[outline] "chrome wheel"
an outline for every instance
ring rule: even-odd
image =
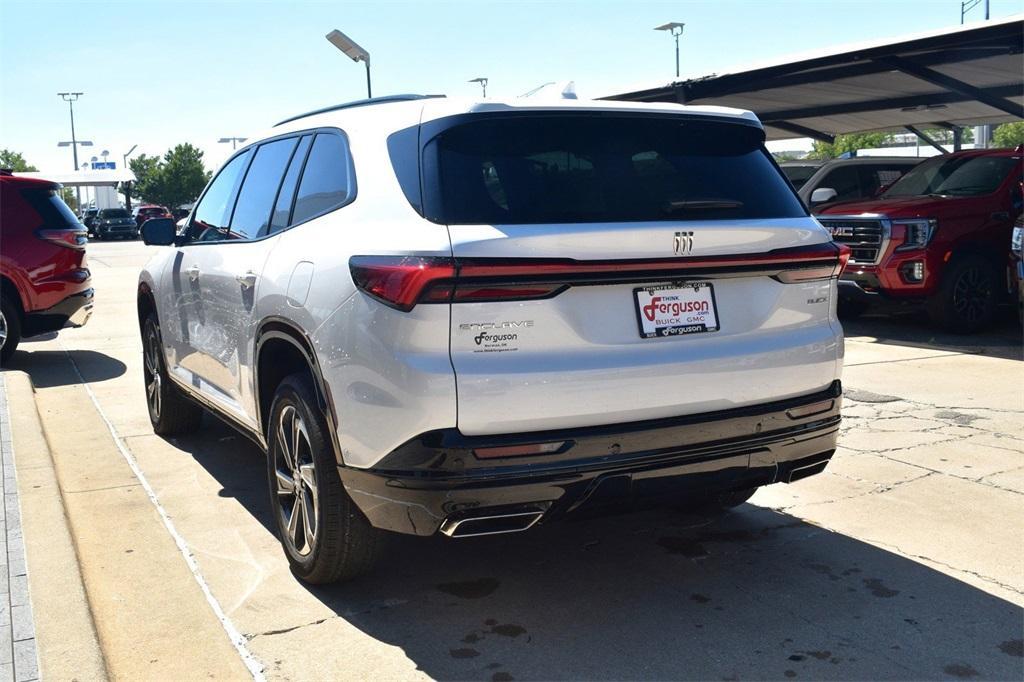
[[[144,376],[148,407],[154,421],[159,421],[162,405],[161,399],[162,377],[160,370],[160,350],[158,336],[151,330],[147,337],[144,352]]]
[[[282,532],[289,547],[296,555],[307,556],[314,550],[319,519],[317,482],[309,436],[304,421],[293,405],[286,405],[281,409],[276,426],[276,445],[274,449],[277,507]]]
[[[989,299],[993,293],[991,283],[985,272],[978,268],[971,268],[962,272],[954,285],[952,300],[954,310],[961,319],[969,323],[975,323],[982,319],[986,313]]]
[[[0,349],[5,345],[8,333],[8,329],[7,322],[6,318],[2,310],[0,310]]]

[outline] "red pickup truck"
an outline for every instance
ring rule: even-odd
[[[834,241],[850,246],[853,255],[840,281],[840,307],[848,314],[857,314],[876,302],[923,303],[934,321],[952,332],[972,333],[989,324],[1006,289],[1004,281],[1012,228],[1024,205],[1022,193],[1022,149],[1010,149],[965,151],[932,158],[918,165],[873,199],[830,205],[817,218],[832,233]]]

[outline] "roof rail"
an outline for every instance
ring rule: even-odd
[[[274,127],[303,118],[323,113],[340,110],[365,106],[437,98],[445,98],[443,94],[428,95],[418,94],[397,94],[353,101],[326,107],[308,112],[285,119],[275,124]]]

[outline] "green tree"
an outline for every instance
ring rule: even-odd
[[[893,139],[890,133],[862,133],[860,134],[848,134],[836,136],[834,143],[830,144],[822,141],[814,141],[812,150],[807,158],[824,160],[836,158],[844,153],[861,149],[875,148],[884,146]]]
[[[160,203],[172,210],[183,204],[194,201],[208,182],[210,176],[206,171],[202,162],[203,152],[189,143],[178,145],[166,153],[158,173]]]
[[[136,181],[132,184],[130,193],[132,198],[137,199],[142,199],[147,196],[145,189],[153,181],[160,166],[160,157],[156,156],[148,156],[143,154],[134,158],[129,161],[129,167],[136,177]]]
[[[1014,122],[1000,125],[994,130],[992,139],[994,147],[1005,148],[1014,148],[1019,145],[1024,143],[1024,122]]]
[[[61,187],[60,194],[61,198],[74,212],[78,213],[78,205],[75,190],[69,187]]]
[[[9,169],[16,172],[30,172],[37,171],[37,168],[27,163],[21,153],[4,148],[0,150],[0,168]]]

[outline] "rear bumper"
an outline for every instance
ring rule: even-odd
[[[29,337],[54,331],[67,327],[79,327],[84,325],[92,314],[94,291],[91,287],[67,297],[48,309],[26,313],[23,326],[23,336]]]
[[[826,390],[798,398],[699,415],[588,428],[501,436],[465,437],[454,428],[426,433],[395,450],[371,470],[340,466],[340,475],[351,497],[375,527],[414,535],[432,535],[440,529],[447,533],[463,522],[482,517],[523,518],[522,527],[503,525],[518,530],[566,515],[601,511],[609,508],[663,502],[681,503],[717,492],[795,480],[822,471],[834,451],[840,421],[841,385],[837,380]],[[557,454],[481,461],[474,454],[474,449],[560,441],[567,443]],[[473,520],[478,529],[487,527]]]

